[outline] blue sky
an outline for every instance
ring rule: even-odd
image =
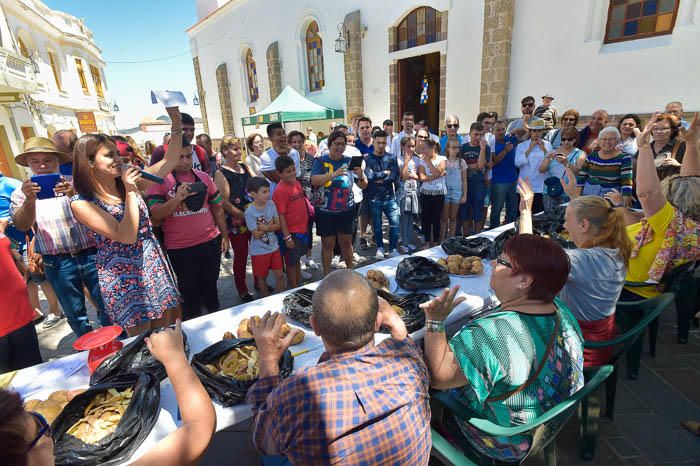
[[[105,71],[108,89],[121,111],[117,114],[117,127],[124,128],[135,126],[145,116],[155,116],[166,113],[158,106],[150,103],[150,89],[182,90],[190,104],[196,88],[188,37],[185,30],[197,21],[195,0],[142,0],[96,1],[88,2],[81,0],[43,0],[50,8],[68,13],[82,19],[93,32],[97,45],[102,51],[102,57],[107,63]],[[146,63],[119,64],[110,62],[149,60],[177,55],[181,55],[171,59]],[[199,116],[198,106],[184,109],[194,116]]]

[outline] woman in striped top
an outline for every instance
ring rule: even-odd
[[[577,183],[580,195],[596,195],[601,196],[614,189],[622,193],[625,205],[631,206],[632,200],[632,190],[633,180],[632,159],[629,154],[621,153],[617,148],[620,138],[620,132],[614,127],[607,127],[600,131],[598,139],[601,149],[592,152],[587,156],[578,174]]]

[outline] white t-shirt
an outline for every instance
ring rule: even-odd
[[[262,154],[260,160],[260,171],[263,172],[276,171],[275,162],[279,155],[273,148],[270,148]],[[297,178],[301,178],[300,157],[298,153],[295,149],[290,149],[287,155],[293,159],[295,164]],[[270,181],[270,198],[271,198],[277,183]]]
[[[547,176],[546,173],[540,173],[539,168],[547,153],[553,150],[549,141],[543,141],[545,148],[545,152],[543,152],[539,145],[535,145],[529,155],[525,157],[525,153],[530,145],[530,138],[517,145],[515,156],[515,164],[519,169],[519,178],[523,180],[529,179],[530,184],[534,193],[544,193],[544,181]]]
[[[447,191],[445,181],[446,169],[442,176],[436,179],[422,183],[420,189],[421,193],[428,192],[445,194]],[[432,160],[432,164],[421,159],[420,163],[424,168],[427,175],[432,175],[435,168],[442,162],[447,160],[446,156],[438,155]]]

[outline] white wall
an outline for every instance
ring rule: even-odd
[[[516,4],[512,51],[508,117],[520,116],[520,99],[527,95],[534,95],[539,105],[541,95],[549,91],[555,98],[554,104],[561,111],[574,107],[583,115],[589,115],[598,108],[604,108],[611,113],[648,112],[663,108],[668,101],[681,100],[686,110],[700,110],[700,87],[697,80],[700,75],[700,25],[700,6],[696,0],[680,0],[679,14],[673,34],[612,44],[603,44],[609,0],[559,0],[555,1],[533,0],[519,0]]]
[[[430,0],[421,2],[416,0],[398,0],[390,2],[379,2],[367,0],[348,0],[342,3],[319,0],[284,0],[284,12],[280,11],[278,2],[273,0],[233,1],[220,11],[189,31],[193,56],[198,56],[202,82],[206,95],[207,116],[212,137],[223,136],[223,128],[215,72],[218,64],[227,63],[236,133],[242,136],[241,117],[248,116],[247,85],[241,59],[246,46],[251,45],[256,62],[260,98],[255,105],[256,111],[262,110],[270,101],[266,54],[268,45],[278,40],[283,86],[289,84],[316,103],[338,109],[345,109],[344,56],[334,52],[334,43],[338,35],[337,25],[342,22],[347,14],[360,8],[362,24],[368,28],[362,40],[364,103],[365,112],[377,123],[389,117],[389,63],[393,60],[436,51],[451,52],[447,60],[447,113],[455,112],[468,118],[475,118],[479,102],[483,24],[483,0]],[[450,9],[448,41],[388,54],[388,28],[399,23],[402,18],[416,7],[424,5],[441,10]],[[320,91],[308,93],[305,50],[302,44],[304,27],[312,17],[318,22],[324,46],[325,87]],[[207,5],[212,0],[198,0],[198,9]]]

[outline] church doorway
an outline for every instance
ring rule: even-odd
[[[440,125],[439,116],[439,103],[440,97],[439,93],[440,79],[440,52],[427,54],[398,60],[398,115],[399,121],[396,126],[399,130],[401,115],[406,111],[412,111],[415,116],[415,121],[426,120],[432,132],[438,134]]]

